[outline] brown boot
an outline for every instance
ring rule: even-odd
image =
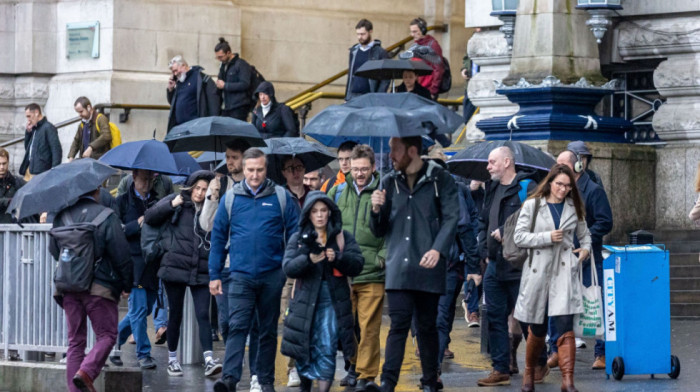
[[[519,370],[517,360],[517,350],[522,340],[522,334],[511,334],[510,337],[510,373],[511,375],[519,373]]]
[[[493,370],[486,378],[479,379],[477,382],[477,386],[495,386],[510,385],[510,381],[511,377],[509,373],[501,373],[497,370]]]
[[[545,344],[545,337],[538,337],[534,335],[530,328],[526,344],[526,354],[525,369],[523,375],[523,381],[521,389],[521,392],[535,392],[535,387],[536,369],[538,366],[538,360]]]
[[[559,366],[561,371],[562,377],[561,392],[578,392],[574,385],[574,377],[573,379],[576,351],[576,346],[574,333],[571,331],[565,333],[559,338],[557,342],[559,357]]]
[[[548,364],[549,368],[555,368],[559,366],[558,363],[559,361],[557,352],[553,352],[549,357],[547,361],[547,366]]]

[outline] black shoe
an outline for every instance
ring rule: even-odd
[[[235,392],[236,390],[236,384],[222,378],[222,379],[217,380],[214,384],[213,388],[214,392]]]
[[[310,392],[312,387],[313,381],[313,380],[307,378],[301,375],[299,375],[300,381],[300,392]]]
[[[109,358],[110,362],[116,366],[120,366],[119,367],[123,366],[123,362],[120,357],[121,356],[110,356]]]
[[[342,386],[346,386],[355,387],[357,384],[357,374],[352,371],[352,368],[342,380],[341,378],[339,385]]]
[[[218,334],[216,329],[212,328],[212,340],[213,342],[217,342],[220,341]]]
[[[365,392],[367,388],[367,385],[370,381],[366,379],[358,379],[355,388],[355,392]]]
[[[262,384],[261,387],[262,392],[275,392],[274,385],[272,384]]]
[[[365,391],[368,392],[383,392],[381,387],[372,381],[370,381],[366,383],[365,387]]]

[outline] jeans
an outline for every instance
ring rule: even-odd
[[[455,304],[461,290],[464,280],[457,271],[448,270],[446,276],[446,293],[439,297],[437,321],[437,328],[439,341],[438,356],[438,364],[441,365],[445,351],[448,347],[451,341],[450,336],[455,316]]]
[[[381,381],[383,390],[387,392],[393,391],[398,382],[400,372],[404,356],[407,336],[411,326],[412,319],[415,313],[418,346],[420,351],[420,358],[423,375],[421,382],[424,386],[437,387],[438,367],[438,348],[439,340],[436,325],[436,321],[438,313],[439,294],[407,290],[387,290],[386,294],[388,303],[391,326],[387,337],[385,351],[385,362],[382,369]]]
[[[277,348],[277,334],[281,294],[284,283],[286,279],[284,272],[280,268],[254,277],[236,274],[231,275],[228,294],[229,310],[229,328],[223,370],[223,377],[230,385],[238,383],[241,378],[243,355],[244,357],[246,338],[250,331],[253,320],[257,315],[259,335],[259,348],[255,368],[260,385],[270,385],[274,383],[275,359]]]
[[[162,281],[159,281],[159,286],[157,295],[160,300],[160,305],[157,300],[153,308],[153,313],[154,325],[156,332],[163,327],[167,328],[168,320],[168,302],[164,287]]]
[[[118,313],[118,306],[116,302],[102,297],[91,295],[87,292],[79,293],[65,293],[63,299],[63,307],[67,322],[69,347],[66,356],[66,375],[68,390],[72,392],[79,392],[78,388],[73,384],[72,379],[78,370],[83,370],[93,381],[97,378],[108,357],[110,352],[116,341],[117,335]],[[89,318],[96,337],[96,341],[93,347],[86,356],[85,349],[87,345],[87,318]]]
[[[467,291],[468,285],[466,281],[464,284],[464,294],[466,299],[468,297],[467,303],[467,307],[468,313],[479,313],[479,301],[482,295],[483,289],[483,285],[475,286],[471,289],[471,293]]]
[[[228,316],[229,312],[228,305],[228,290],[230,279],[230,275],[229,271],[226,267],[221,274],[221,286],[223,294],[215,296],[218,308],[218,323],[220,332],[224,342],[227,340],[228,332]]]
[[[487,307],[488,331],[490,349],[493,369],[501,373],[509,374],[510,368],[510,343],[508,331],[508,317],[513,310],[516,302],[519,291],[520,280],[499,280],[496,276],[496,266],[494,261],[488,264],[483,280],[484,293]]]
[[[156,300],[157,292],[149,289],[139,288],[132,288],[128,301],[128,312],[118,325],[118,338],[117,345],[120,347],[125,343],[129,335],[133,334],[136,345],[136,354],[138,359],[142,359],[150,356],[151,350],[151,344],[147,332],[147,318]]]

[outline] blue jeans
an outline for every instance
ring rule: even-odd
[[[259,348],[255,368],[260,385],[270,385],[274,383],[275,358],[277,347],[277,333],[282,289],[286,279],[284,272],[280,268],[255,277],[250,277],[236,274],[231,276],[228,294],[229,315],[228,336],[226,342],[226,349],[223,367],[223,378],[231,384],[237,383],[241,380],[242,363],[245,352],[246,338],[250,332],[253,319],[257,316],[259,335]]]
[[[124,344],[129,336],[133,334],[136,344],[136,350],[137,358],[140,359],[150,356],[151,350],[151,344],[147,332],[147,318],[156,300],[157,292],[152,290],[141,288],[132,288],[128,301],[128,312],[118,325],[118,338],[117,343],[119,347]]]
[[[222,338],[226,342],[228,335],[228,319],[229,315],[228,298],[228,291],[230,280],[230,275],[229,271],[226,267],[221,273],[221,283],[223,294],[215,296],[217,304],[218,310],[218,323]]]
[[[442,365],[443,355],[451,341],[450,337],[455,315],[455,304],[461,290],[464,281],[457,271],[452,270],[448,270],[446,276],[446,291],[444,295],[440,296],[438,306],[437,327],[439,344],[438,355],[438,364]]]
[[[486,316],[488,321],[488,336],[493,369],[501,373],[509,374],[510,368],[510,343],[508,329],[508,318],[514,308],[519,291],[520,280],[499,280],[496,276],[496,262],[490,262],[487,267],[483,280],[483,285],[487,308]]]
[[[157,300],[153,308],[154,327],[157,332],[161,327],[167,328],[168,318],[168,304],[167,297],[162,283],[159,279],[159,287],[157,295],[162,301],[160,308]]]
[[[481,297],[483,289],[483,285],[475,286],[471,289],[471,293],[469,293],[467,289],[468,285],[466,281],[464,284],[464,295],[466,299],[468,297],[467,305],[467,309],[469,313],[479,313],[479,301]]]

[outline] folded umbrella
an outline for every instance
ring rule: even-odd
[[[489,155],[494,149],[504,146],[510,147],[514,154],[514,158],[517,171],[528,171],[532,172],[532,178],[540,181],[545,178],[551,168],[556,162],[550,155],[536,148],[523,143],[512,141],[499,140],[495,141],[482,142],[471,146],[455,154],[447,163],[449,170],[453,173],[471,179],[482,181],[490,180],[490,175],[487,169]]]
[[[248,143],[252,147],[265,147],[265,143],[256,128],[250,123],[228,117],[216,116],[198,118],[174,127],[169,131],[164,140],[172,152],[192,151],[203,150],[201,151],[225,152],[226,145],[237,140],[242,140]]]
[[[99,161],[112,167],[126,170],[141,169],[167,174],[178,175],[178,170],[177,165],[166,144],[156,140],[144,140],[124,143],[110,150],[101,157]]]
[[[291,156],[299,159],[303,164],[306,172],[317,170],[325,166],[336,159],[336,156],[328,151],[325,147],[298,137],[282,137],[278,138],[271,138],[266,140],[267,147],[261,149],[267,154],[268,169],[267,173],[269,178],[278,183],[284,183],[284,178],[282,174],[282,164],[285,158]]]
[[[104,181],[117,172],[117,170],[103,163],[90,158],[84,158],[60,165],[38,175],[17,191],[8,207],[7,211],[18,220],[44,212],[57,212],[72,205],[83,195],[100,187]]]

